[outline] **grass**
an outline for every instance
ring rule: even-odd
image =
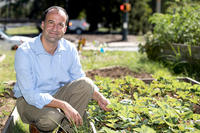
[[[162,71],[164,74],[171,75],[171,74],[168,69],[164,68],[161,64],[154,62],[150,61],[145,54],[141,54],[136,52],[122,52],[116,51],[110,52],[106,51],[105,53],[100,53],[97,51],[83,51],[82,50],[81,61],[84,71],[99,68],[111,66],[123,66],[127,67],[133,71],[138,73],[143,72],[152,73],[150,74],[155,74],[158,72]],[[14,59],[15,51],[0,51],[0,55],[5,53],[6,57],[5,60],[3,60],[0,64],[0,81],[1,83],[12,80],[16,80],[15,76],[14,65]],[[28,130],[27,125],[19,121],[16,125],[16,130],[15,128],[16,133],[22,132],[23,133],[28,132]],[[3,84],[0,84],[0,88],[4,88],[1,85]]]
[[[168,74],[171,74],[169,70],[163,66],[163,65],[156,62],[150,61],[145,54],[141,54],[137,52],[129,52],[113,51],[102,53],[95,51],[89,51],[85,52],[82,52],[83,59],[82,57],[81,62],[85,71],[93,69],[96,69],[104,67],[113,66],[122,66],[127,67],[133,71],[138,73],[145,72],[153,74],[155,74],[159,71],[163,71]]]
[[[1,62],[0,63],[0,76],[1,74],[0,78],[0,82],[6,82],[12,80],[16,80],[15,76],[14,65],[14,59],[15,51],[0,51],[0,55],[3,54],[7,55],[6,56],[5,59]]]
[[[20,26],[22,27],[11,28],[7,29],[6,32],[6,33],[10,35],[23,34],[38,34],[39,33],[37,28],[35,27],[37,26]]]
[[[14,126],[13,131],[15,133],[28,133],[29,132],[29,128],[28,124],[24,124],[21,120],[20,118],[18,121],[17,120]]]

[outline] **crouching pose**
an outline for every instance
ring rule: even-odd
[[[83,124],[83,119],[89,100],[93,99],[96,100],[101,108],[106,111],[111,111],[107,107],[109,102],[98,90],[97,86],[89,78],[85,77],[85,74],[82,69],[76,48],[68,41],[63,38],[67,28],[68,15],[63,8],[57,6],[53,6],[45,10],[41,25],[42,33],[28,42],[23,43],[16,51],[15,60],[15,68],[17,81],[14,87],[14,94],[17,99],[17,108],[23,122],[30,124],[30,128],[34,128],[38,130],[38,132],[52,132],[59,124],[66,131],[71,132],[70,123],[74,123],[78,126]]]

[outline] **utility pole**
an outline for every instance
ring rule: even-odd
[[[129,16],[128,12],[131,10],[131,6],[129,2],[129,0],[123,0],[123,4],[121,5],[120,6],[120,10],[123,11],[123,18],[122,33],[122,41],[127,41],[128,39],[127,40],[128,30],[128,20]]]
[[[161,0],[156,0],[156,12],[161,13]]]

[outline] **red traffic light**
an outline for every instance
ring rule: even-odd
[[[129,12],[131,9],[131,4],[129,3],[122,3],[124,4],[120,5],[120,10],[124,12]]]
[[[124,11],[125,7],[124,9],[124,4],[120,5],[120,10],[123,11]]]

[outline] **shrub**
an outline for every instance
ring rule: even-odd
[[[151,33],[146,34],[145,39],[146,39],[146,43],[144,45],[140,45],[140,52],[146,52],[148,56],[149,59],[158,60],[163,62],[167,65],[171,67],[174,71],[178,73],[182,73],[182,72],[188,75],[188,76],[199,75],[197,74],[196,74],[200,68],[200,67],[194,69],[193,65],[200,66],[199,61],[196,61],[196,59],[191,59],[190,54],[188,54],[188,57],[183,59],[180,52],[177,52],[172,55],[163,55],[163,50],[164,50],[168,47],[172,47],[171,44],[182,44],[190,46],[200,46],[200,5],[198,4],[183,4],[183,5],[176,9],[176,11],[175,12],[174,8],[169,8],[168,13],[166,14],[161,14],[157,13],[152,16],[149,20],[152,25],[154,26],[153,28],[153,32]]]

